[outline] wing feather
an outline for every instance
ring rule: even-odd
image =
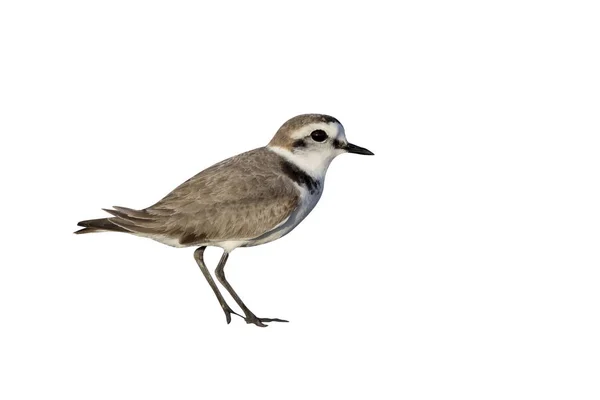
[[[143,210],[137,210],[121,207],[106,211],[113,215],[112,222],[125,229],[146,236],[161,236],[177,240],[183,245],[189,245],[230,240],[240,240],[256,238],[269,231],[285,221],[299,203],[300,199],[298,190],[293,183],[281,170],[282,158],[264,147],[225,160],[201,172],[178,187],[157,203]]]

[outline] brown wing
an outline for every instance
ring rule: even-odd
[[[183,245],[188,245],[228,240],[241,240],[255,238],[271,230],[284,221],[296,207],[299,201],[299,194],[293,183],[281,170],[281,157],[265,148],[260,148],[223,161],[201,172],[178,187],[156,204],[143,210],[135,210],[119,207],[108,211],[116,217],[110,220],[125,229],[146,236],[163,236],[177,240]]]

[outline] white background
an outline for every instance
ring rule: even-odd
[[[161,1],[52,2],[6,1],[0,7],[0,95],[2,248],[0,258],[0,399],[346,399],[598,399],[600,395],[600,256],[599,123],[600,97],[599,14],[592,1],[414,2],[296,2],[165,2]],[[322,201],[304,223],[284,239],[264,246],[234,251],[226,268],[231,282],[257,316],[288,318],[291,322],[258,329],[235,317],[230,326],[193,259],[191,249],[173,249],[148,240],[119,234],[73,235],[77,221],[104,216],[100,208],[118,205],[141,208],[152,204],[184,180],[221,159],[266,144],[285,119],[304,112],[328,113],[343,121],[349,140],[376,152],[374,157],[343,155],[332,163]],[[206,253],[212,270],[221,252],[213,248]]]

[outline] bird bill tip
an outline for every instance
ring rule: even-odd
[[[348,153],[364,155],[374,155],[374,153],[367,149],[353,144],[352,143],[348,143],[346,150]]]

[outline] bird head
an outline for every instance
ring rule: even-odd
[[[336,118],[321,114],[304,114],[292,118],[284,123],[267,146],[307,172],[316,177],[323,176],[332,160],[340,154],[349,153],[367,155],[373,155],[373,153],[365,148],[349,143],[346,138],[344,127]]]

